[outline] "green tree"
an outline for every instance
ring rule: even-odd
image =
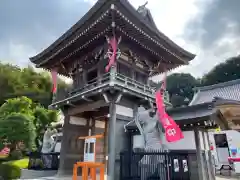
[[[170,98],[170,102],[172,103],[173,107],[179,107],[177,106],[187,105],[194,95],[193,88],[200,85],[199,81],[192,76],[191,74],[181,73],[175,73],[168,76],[166,81],[167,85],[167,88],[166,88],[169,94]]]
[[[32,117],[19,113],[11,113],[13,114],[9,114],[5,119],[0,120],[0,137],[1,137],[10,144],[11,148],[11,151],[16,149],[18,144],[21,142],[23,142],[26,148],[31,149],[34,147],[35,143],[36,134],[35,131],[35,127],[33,123]]]
[[[52,91],[51,93],[52,85],[51,78],[48,72],[45,71],[37,72],[31,67],[23,68],[22,69],[17,66],[16,66],[9,64],[4,64],[0,63],[0,88],[1,86],[0,95],[0,105],[4,103],[7,99],[23,96],[27,96],[33,100],[33,102],[39,103],[46,108],[51,104],[52,100]],[[59,84],[59,88],[63,87],[67,87],[64,81],[59,78],[58,82]]]
[[[0,108],[0,121],[3,123],[7,123],[9,118],[12,115],[19,114],[17,115],[22,115],[32,121],[33,127],[34,125],[33,131],[37,134],[37,138],[33,136],[35,139],[33,140],[37,143],[36,145],[38,146],[38,140],[42,141],[43,134],[46,127],[51,125],[52,122],[56,122],[57,120],[57,111],[53,110],[49,110],[35,103],[30,99],[26,97],[20,97],[16,98],[13,98],[6,101]],[[2,133],[4,132],[6,136],[9,131],[3,131]],[[12,136],[13,134],[12,133],[7,136]],[[5,139],[5,138],[1,140],[8,140],[9,138]],[[0,131],[2,130],[4,129],[0,129]]]
[[[33,110],[35,107],[35,106],[31,99],[30,99],[26,97],[22,96],[23,97],[8,99],[0,108],[0,119],[5,119],[7,116],[12,114],[13,113],[25,114],[26,115],[34,117],[33,116]]]
[[[34,116],[34,122],[36,129],[37,134],[36,143],[38,147],[39,145],[39,141],[41,141],[43,140],[43,136],[45,131],[47,127],[51,126],[52,121],[53,122],[56,122],[58,120],[58,116],[57,111],[53,110],[48,110],[42,107],[38,107],[35,109]]]
[[[240,56],[235,56],[237,57],[233,57],[227,60],[223,63],[219,64],[212,69],[211,71],[204,75],[201,81],[201,84],[204,86],[211,85],[224,82],[233,80],[238,79],[240,79]]]

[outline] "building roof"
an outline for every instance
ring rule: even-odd
[[[240,79],[238,79],[236,80],[230,81],[213,85],[195,88],[196,93],[195,94],[192,100],[189,105],[190,106],[205,103],[211,102],[217,99],[222,101],[236,103],[236,101],[240,101]]]
[[[135,10],[133,6],[126,0],[98,0],[96,4],[72,27],[52,44],[47,48],[37,55],[29,59],[39,67],[44,67],[43,65],[47,63],[51,60],[58,61],[64,56],[63,61],[66,57],[69,58],[77,52],[74,48],[79,47],[75,49],[79,51],[86,47],[86,37],[95,39],[96,41],[96,37],[90,37],[96,35],[96,24],[100,25],[105,24],[104,26],[112,25],[110,22],[111,18],[107,17],[110,14],[112,5],[114,4],[116,12],[123,16],[123,20],[125,20],[130,23],[129,27],[135,28],[147,38],[143,38],[145,42],[148,38],[154,45],[154,47],[158,47],[159,51],[164,50],[163,54],[169,54],[180,60],[181,64],[186,64],[195,57],[195,55],[185,50],[176,44],[167,37],[161,32],[157,28],[152,18],[150,11],[148,9],[145,16]],[[102,23],[105,17],[106,23]],[[89,31],[93,31],[95,33],[85,34],[91,32]],[[130,25],[134,22],[134,26]],[[100,29],[105,32],[105,29]],[[156,50],[155,53],[159,53]]]
[[[208,117],[215,113],[216,113],[216,111],[213,107],[213,103],[206,103],[202,104],[196,105],[190,107],[188,106],[180,107],[176,108],[172,108],[167,111],[170,116],[177,122],[178,121],[188,120],[192,120],[202,118]]]
[[[177,124],[183,127],[183,125],[190,124],[191,124],[194,126],[195,126],[200,123],[202,126],[206,126],[208,128],[209,128],[208,125],[204,125],[204,121],[212,120],[213,115],[214,116],[219,118],[223,121],[225,121],[225,120],[221,113],[218,109],[215,108],[215,104],[211,102],[212,103],[206,103],[190,106],[181,107],[175,108],[171,108],[167,110],[167,112],[174,120]],[[133,121],[126,125],[127,130],[128,129],[136,129],[137,127],[134,121]],[[226,124],[225,122],[226,127],[228,128]],[[190,128],[192,128],[191,125]]]

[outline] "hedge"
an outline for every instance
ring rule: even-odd
[[[4,180],[10,180],[19,179],[21,176],[21,169],[18,167],[14,165],[8,164],[0,164],[0,179],[2,178]]]

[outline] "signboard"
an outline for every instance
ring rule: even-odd
[[[179,172],[179,160],[178,159],[174,159],[174,172]]]
[[[183,168],[184,172],[188,172],[188,167],[187,160],[182,160]]]

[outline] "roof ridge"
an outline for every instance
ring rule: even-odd
[[[225,82],[220,83],[207,86],[199,87],[194,88],[194,90],[201,91],[205,91],[214,89],[219,88],[225,87],[228,86],[232,86],[238,84],[240,84],[240,79],[235,79],[237,80],[233,80]]]

